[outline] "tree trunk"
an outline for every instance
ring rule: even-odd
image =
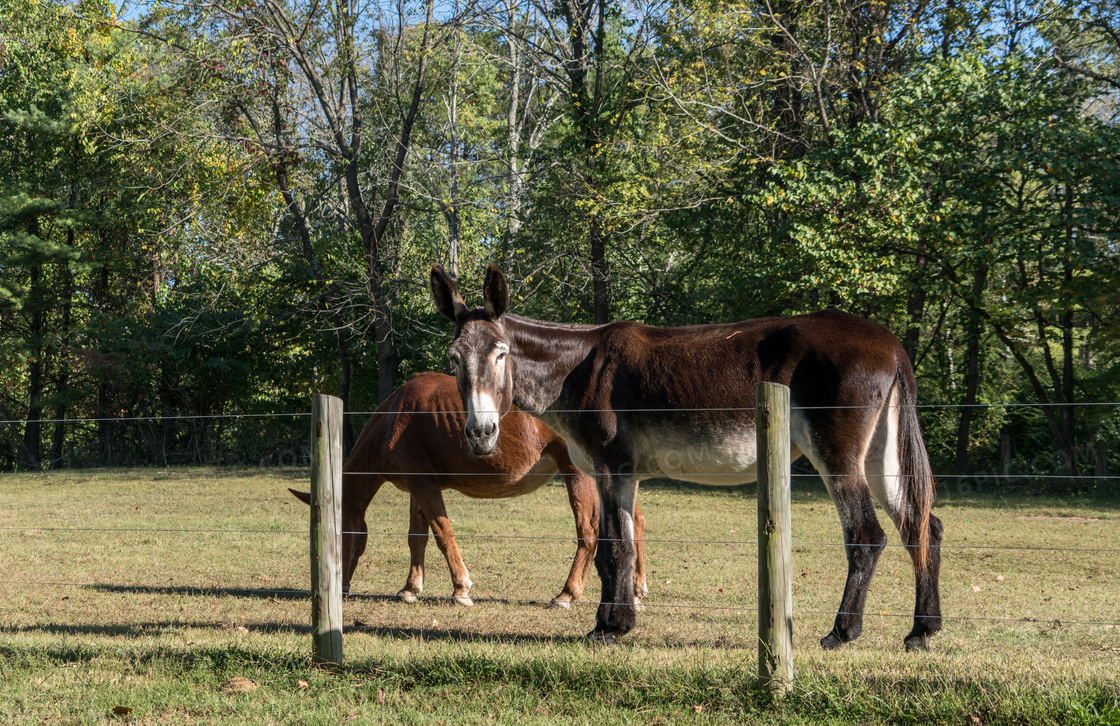
[[[797,53],[792,37],[798,33],[797,17],[802,4],[794,0],[782,0],[776,4],[775,14],[789,33],[775,32],[771,41],[779,61],[786,65],[785,81],[774,84],[772,112],[777,127],[771,156],[776,162],[803,158],[806,148],[802,134],[803,101],[800,88],[800,76],[794,68],[793,59]]]
[[[458,127],[459,75],[461,55],[460,36],[461,30],[456,29],[453,51],[450,87],[450,96],[447,109],[449,132],[448,146],[449,150],[449,203],[442,207],[448,227],[448,246],[447,269],[452,278],[457,280],[459,275],[460,224],[460,193],[459,176],[460,154]],[[458,5],[456,4],[454,15],[458,16]]]
[[[399,201],[400,182],[411,146],[412,134],[422,100],[428,66],[433,12],[433,2],[428,2],[426,18],[411,101],[403,121],[395,158],[380,215],[376,221],[371,217],[361,192],[358,175],[358,153],[360,146],[355,143],[346,172],[348,196],[362,237],[366,259],[367,290],[373,307],[373,326],[378,363],[379,398],[383,401],[393,393],[397,355],[386,287],[385,251],[383,247],[388,229]],[[361,138],[361,120],[359,112],[354,110],[354,137]],[[351,85],[356,86],[357,67],[352,62],[348,70]]]
[[[969,443],[979,384],[982,322],[980,315],[970,307],[966,330],[965,393],[958,423],[956,447],[956,464],[958,471],[964,472],[969,466]],[[989,269],[987,263],[981,263],[976,273],[972,290],[972,297],[978,308],[985,288]]]
[[[53,467],[57,467],[63,459],[66,429],[65,420],[68,410],[70,371],[70,345],[73,287],[73,276],[68,263],[63,263],[63,287],[61,303],[61,331],[59,367],[56,385],[58,401],[56,408],[51,458]],[[75,247],[74,232],[72,227],[68,232],[68,242],[71,248]]]
[[[28,370],[28,410],[24,433],[24,452],[29,470],[38,470],[42,469],[41,454],[41,429],[44,368],[43,366],[44,344],[43,338],[45,297],[42,278],[43,274],[42,263],[36,260],[29,268],[29,289],[28,304],[31,316],[29,330],[30,363]],[[38,218],[33,216],[28,224],[28,235],[38,238],[39,231]]]
[[[1063,364],[1062,369],[1059,400],[1063,403],[1060,413],[1060,426],[1066,446],[1065,456],[1069,462],[1070,475],[1075,475],[1078,469],[1076,460],[1075,431],[1075,420],[1074,327],[1074,313],[1067,296],[1072,295],[1073,275],[1073,267],[1071,259],[1076,244],[1072,218],[1074,202],[1073,188],[1068,182],[1065,186],[1066,252],[1063,262],[1063,292],[1067,299],[1061,318]]]
[[[601,88],[603,74],[605,21],[604,0],[565,0],[563,4],[570,42],[571,56],[566,63],[571,107],[583,152],[583,170],[581,182],[591,195],[594,203],[598,201],[598,157],[601,138],[600,128],[602,107]],[[610,278],[607,260],[607,241],[598,210],[593,203],[588,224],[589,257],[593,289],[593,315],[595,324],[602,324],[610,321]],[[593,88],[587,88],[593,59],[596,65]],[[591,23],[595,19],[594,31]]]
[[[925,239],[921,238],[918,243],[915,255],[915,266],[916,272],[907,301],[907,325],[902,342],[912,365],[916,370],[918,363],[917,357],[920,346],[921,332],[921,323],[927,298],[927,291],[921,283],[927,272],[928,262]]]
[[[98,449],[97,460],[100,465],[107,466],[112,465],[112,427],[110,407],[111,396],[108,366],[103,366],[98,370],[97,399],[97,431]],[[109,309],[109,295],[110,271],[106,261],[109,257],[109,247],[108,234],[104,229],[98,232],[99,242],[99,253],[102,261],[94,291],[94,307],[102,315]]]
[[[517,7],[515,0],[507,0],[506,7],[508,13],[506,34],[511,71],[509,104],[506,116],[507,127],[506,131],[508,160],[506,174],[509,200],[505,239],[502,245],[508,250],[521,226],[520,211],[524,182],[523,172],[524,162],[520,155],[521,147],[520,101],[522,64],[522,42],[516,25]]]
[[[589,239],[591,250],[591,266],[593,286],[593,311],[595,324],[604,324],[610,322],[609,277],[609,272],[606,259],[606,246],[598,215],[593,215],[590,221]]]
[[[274,166],[277,183],[299,236],[304,256],[320,289],[320,304],[328,310],[328,315],[335,329],[336,343],[340,365],[340,376],[338,396],[343,402],[343,443],[345,455],[352,449],[355,439],[351,417],[346,415],[349,410],[349,396],[351,388],[351,359],[346,335],[347,327],[341,313],[341,307],[327,282],[312,244],[309,223],[291,187],[288,172],[288,149],[281,146],[280,156]],[[278,143],[281,139],[278,106],[274,104],[274,121]]]

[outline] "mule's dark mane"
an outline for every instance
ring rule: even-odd
[[[502,317],[502,321],[513,320],[528,326],[535,326],[552,332],[558,330],[588,331],[602,328],[615,323],[599,324],[592,324],[544,321],[511,313],[507,313]]]
[[[557,383],[563,384],[563,374],[576,367],[593,349],[599,333],[605,326],[570,324],[553,324],[507,313],[500,321],[511,347],[511,356],[516,366],[513,390],[514,404],[526,410],[541,411],[550,407],[560,394]],[[539,385],[544,381],[553,382],[553,385]]]

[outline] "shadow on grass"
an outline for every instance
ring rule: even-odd
[[[281,600],[310,600],[311,594],[309,590],[258,588],[174,586],[91,584],[82,588],[101,592],[150,595],[173,595],[193,597],[234,597],[254,599]],[[402,602],[396,594],[353,592],[343,595],[344,601]],[[530,600],[494,597],[475,598],[476,603],[495,603],[536,607],[549,606],[549,600]],[[453,603],[451,596],[438,596],[422,595],[414,606],[446,606]]]
[[[214,597],[219,596],[280,600],[306,600],[310,598],[310,592],[306,590],[255,588],[227,588],[180,586],[153,586],[131,585],[93,584],[83,588],[102,592],[136,594],[149,594]]]
[[[7,635],[24,634],[70,635],[83,635],[113,637],[149,637],[162,634],[180,632],[187,629],[220,631],[225,630],[233,630],[229,623],[208,622],[194,622],[187,620],[101,625],[78,625],[51,623],[23,626],[0,626],[0,632]],[[250,633],[266,633],[289,632],[309,634],[311,630],[310,626],[290,623],[271,622],[267,623],[254,623],[243,626]]]
[[[439,628],[433,629],[406,627],[380,626],[355,619],[353,628],[347,628],[346,633],[360,633],[393,640],[410,640],[444,642],[524,645],[525,644],[572,644],[589,643],[585,637],[510,632],[497,634],[485,634],[475,631],[451,628]]]

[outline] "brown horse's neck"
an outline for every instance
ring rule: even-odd
[[[513,372],[513,399],[517,406],[530,412],[540,412],[549,408],[560,396],[564,381],[572,370],[584,361],[595,345],[602,326],[556,324],[507,314],[501,319],[510,345],[510,357],[516,363]]]

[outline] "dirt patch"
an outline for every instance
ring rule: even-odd
[[[258,684],[244,677],[234,677],[226,681],[222,687],[223,691],[230,694],[239,694],[250,693],[258,689]]]

